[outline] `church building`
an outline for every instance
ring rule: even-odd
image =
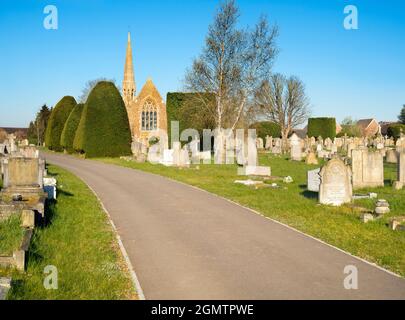
[[[167,123],[166,106],[159,92],[150,78],[146,82],[137,96],[132,55],[130,33],[128,33],[128,39],[124,72],[124,77],[122,87],[122,96],[127,110],[131,131],[133,138],[148,145],[148,139],[151,137],[159,137],[158,130],[163,130],[167,133]]]

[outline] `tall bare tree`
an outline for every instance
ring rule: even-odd
[[[286,145],[286,141],[293,128],[305,123],[310,114],[309,104],[309,100],[305,92],[305,87],[303,83],[299,78],[292,76],[287,79],[284,75],[278,74],[274,74],[267,80],[263,81],[255,96],[255,103],[258,107],[260,116],[264,116],[268,120],[276,123],[280,125],[283,142],[284,147]]]
[[[80,102],[78,103],[86,103],[86,101],[89,95],[92,90],[97,84],[98,82],[103,81],[109,81],[114,83],[120,92],[121,92],[121,90],[119,86],[116,83],[115,79],[109,79],[102,77],[96,79],[87,81],[83,89],[82,90],[81,95],[76,99]]]
[[[277,26],[270,26],[266,17],[262,16],[253,30],[238,29],[239,10],[233,0],[221,3],[213,22],[209,27],[203,51],[199,57],[195,59],[192,66],[186,73],[185,84],[187,91],[215,94],[215,106],[207,105],[210,113],[214,116],[217,128],[234,128],[241,120],[257,88],[263,80],[271,71],[271,67],[277,52],[275,42],[278,32]]]

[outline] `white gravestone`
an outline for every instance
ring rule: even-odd
[[[331,160],[324,166],[322,168],[320,172],[320,179],[321,181],[319,191],[319,202],[322,204],[337,206],[347,203],[351,202],[352,198],[352,194],[351,171],[350,167],[346,166],[342,160],[336,158]]]
[[[311,170],[307,172],[307,189],[310,191],[315,192],[319,192],[320,182],[320,176],[319,174],[321,169],[320,168],[316,168],[318,169]]]

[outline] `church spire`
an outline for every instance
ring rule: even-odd
[[[128,40],[127,45],[125,65],[124,72],[124,76],[122,88],[122,93],[125,104],[128,105],[130,101],[134,100],[134,98],[136,94],[136,87],[134,75],[134,69],[133,67],[132,52],[130,34],[130,32],[128,32]]]

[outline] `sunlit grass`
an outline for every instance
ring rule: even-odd
[[[6,220],[0,222],[0,256],[12,256],[13,251],[17,250],[22,240],[23,236],[23,229],[21,226],[20,215],[13,215]]]

